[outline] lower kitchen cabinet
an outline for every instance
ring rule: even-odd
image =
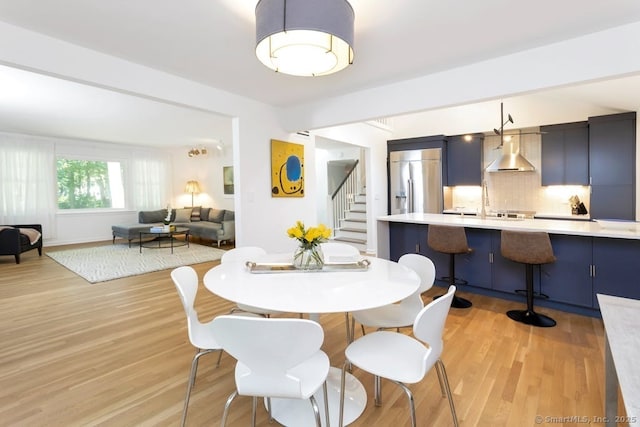
[[[588,309],[598,309],[596,293],[640,299],[640,240],[550,234],[556,262],[534,267],[534,291],[547,295],[549,301],[561,306]],[[500,253],[500,230],[466,228],[468,244],[473,250],[470,254],[456,255],[456,277],[469,281],[464,290],[473,292],[474,287],[481,293],[483,288],[493,295],[510,294],[525,289],[525,266],[502,257]],[[427,245],[428,226],[424,224],[400,223],[389,223],[391,259],[396,260],[405,253],[419,253],[430,258],[436,266],[436,277],[448,276],[449,256],[432,250]]]
[[[420,253],[421,246],[426,246],[427,230],[427,226],[422,224],[391,222],[389,226],[390,254],[390,259],[397,262],[402,255],[409,253]]]
[[[640,299],[640,241],[628,239],[593,238],[593,258],[594,270],[593,275],[594,307],[599,308],[595,294],[599,293],[636,299]]]
[[[555,263],[544,264],[540,268],[539,280],[541,293],[548,295],[550,300],[589,308],[593,306],[592,262],[592,238],[583,236],[549,235],[554,253],[557,259]]]
[[[465,228],[469,247],[473,250],[469,254],[459,255],[456,256],[456,276],[462,279],[467,280],[469,285],[487,289],[491,289],[492,285],[491,264],[491,260],[493,249],[492,240],[492,234],[497,232],[490,230]]]

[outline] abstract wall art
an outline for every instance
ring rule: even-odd
[[[271,155],[272,185],[271,189],[272,197],[304,197],[304,145],[281,141],[271,139]]]

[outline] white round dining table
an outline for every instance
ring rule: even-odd
[[[421,281],[416,271],[392,261],[373,257],[363,257],[370,263],[366,269],[342,270],[332,270],[329,262],[325,271],[301,271],[251,272],[245,261],[261,263],[286,262],[292,255],[272,254],[263,258],[223,263],[209,270],[204,277],[204,285],[211,292],[225,299],[238,303],[275,311],[312,314],[350,312],[382,306],[402,300],[416,291]],[[290,399],[272,399],[272,416],[285,426],[315,426],[315,421],[308,402]],[[356,420],[364,410],[367,400],[366,392],[360,381],[351,374],[347,374],[344,423],[349,424]],[[332,367],[327,380],[330,418],[331,425],[338,425],[340,382],[341,369]],[[322,411],[324,407],[323,393],[319,391],[315,396]]]
[[[411,269],[392,261],[373,257],[363,257],[371,263],[366,270],[312,271],[253,273],[247,268],[244,261],[221,264],[208,271],[204,277],[204,285],[211,292],[227,300],[270,310],[297,313],[328,313],[349,312],[377,307],[393,303],[405,298],[417,290],[420,283],[418,275]],[[283,259],[281,254],[246,261],[269,262]]]

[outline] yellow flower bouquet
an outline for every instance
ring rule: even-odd
[[[324,264],[324,258],[320,247],[320,243],[327,242],[331,235],[332,231],[323,224],[313,227],[305,228],[304,223],[298,220],[295,226],[288,229],[287,232],[288,236],[299,241],[299,246],[294,254],[293,264],[297,268],[309,270],[314,269],[321,269]]]

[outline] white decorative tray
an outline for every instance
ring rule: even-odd
[[[322,269],[316,270],[310,270],[298,269],[291,263],[262,263],[249,261],[245,263],[249,272],[258,274],[279,273],[298,273],[321,272],[352,271],[366,271],[371,263],[368,259],[362,259],[358,261],[348,262],[331,262],[325,263]]]

